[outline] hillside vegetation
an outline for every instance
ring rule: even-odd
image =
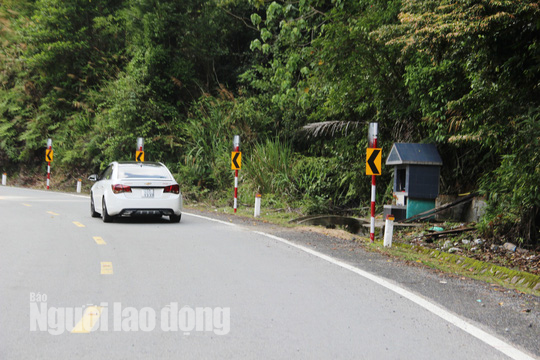
[[[489,213],[481,227],[487,234],[510,238],[530,247],[538,244],[540,221],[540,5],[536,0],[445,0],[441,1],[311,0],[283,1],[243,0],[3,0],[0,5],[0,170],[15,173],[23,170],[43,173],[46,138],[54,139],[55,171],[78,174],[95,172],[112,160],[133,159],[136,136],[145,137],[146,159],[166,162],[179,179],[188,198],[229,197],[232,178],[230,155],[233,134],[242,135],[243,167],[241,171],[244,202],[252,202],[253,192],[260,191],[271,204],[300,208],[307,213],[327,212],[368,206],[371,185],[364,166],[368,122],[379,122],[379,142],[386,156],[393,142],[436,142],[443,159],[441,192],[449,195],[479,190],[490,201]],[[391,169],[385,167],[379,180],[378,205],[391,201]]]

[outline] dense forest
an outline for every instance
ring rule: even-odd
[[[99,170],[110,161],[133,159],[136,137],[145,137],[146,160],[164,161],[176,175],[188,198],[229,198],[232,181],[230,158],[233,134],[241,135],[243,156],[240,202],[251,203],[254,192],[260,191],[269,205],[299,208],[305,213],[336,212],[369,206],[370,180],[364,173],[368,123],[379,122],[379,142],[386,156],[393,142],[435,142],[443,159],[441,192],[448,195],[478,190],[489,201],[489,210],[481,228],[494,236],[508,236],[527,245],[538,245],[540,222],[540,9],[538,0],[445,0],[441,1],[319,0],[274,1],[257,0],[1,0],[0,13],[0,170],[15,173],[26,171],[44,172],[43,156],[47,138],[54,139],[55,171],[80,176]],[[392,170],[385,167],[379,181],[378,204],[391,202]]]

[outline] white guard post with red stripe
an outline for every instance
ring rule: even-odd
[[[138,137],[137,140],[136,150],[140,153],[142,153],[144,150],[144,138],[142,137]],[[144,162],[144,153],[143,156],[142,154]],[[137,153],[136,151],[136,155],[137,157]],[[136,156],[136,159],[138,162],[137,158]]]
[[[237,201],[238,183],[238,170],[235,170],[234,190],[234,213],[238,212],[237,211]],[[237,149],[236,151],[238,151]]]
[[[376,176],[372,174],[371,202],[371,212],[370,235],[370,241],[374,243],[375,223],[375,212],[376,190]],[[369,144],[371,148],[376,148],[377,146],[378,127],[378,123],[370,123],[370,135],[369,133],[370,138],[369,140],[370,144]]]
[[[47,172],[46,189],[49,190],[50,188],[50,177],[51,167],[51,163],[50,161],[46,163],[48,164],[47,168]],[[52,150],[52,139],[49,138],[47,141],[47,148],[48,150]]]
[[[235,170],[234,190],[234,213],[238,212],[237,211],[237,203],[238,183],[238,169]],[[240,135],[235,135],[233,139],[233,149],[235,152],[239,152],[240,139]]]

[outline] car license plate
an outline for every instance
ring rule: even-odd
[[[153,198],[154,196],[154,189],[143,189],[143,193],[142,194],[143,198]]]

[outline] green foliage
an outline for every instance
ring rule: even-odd
[[[429,138],[443,144],[450,150],[445,156],[454,167],[453,176],[445,170],[446,182],[450,188],[465,184],[471,188],[480,187],[489,198],[494,214],[503,212],[509,216],[500,224],[526,234],[525,238],[535,242],[537,235],[538,218],[536,220],[538,188],[535,184],[535,154],[540,150],[531,134],[535,134],[540,95],[539,41],[540,37],[540,9],[536,1],[492,1],[482,0],[463,2],[444,1],[427,3],[423,1],[410,0],[402,2],[401,24],[379,29],[375,33],[390,45],[399,45],[402,49],[401,62],[407,63],[405,77],[409,94],[414,106],[420,109]],[[526,148],[522,148],[522,139],[531,139]],[[484,180],[475,185],[475,178]],[[521,149],[525,155],[521,159]]]
[[[130,159],[133,155],[134,139],[139,136],[146,137],[147,159],[175,162],[183,148],[181,126],[186,120],[191,104],[206,92],[218,92],[236,83],[236,75],[247,65],[241,60],[247,50],[252,35],[244,30],[240,21],[231,22],[233,12],[239,12],[239,18],[250,11],[244,3],[205,1],[176,1],[68,0],[40,0],[23,4],[7,1],[0,8],[0,16],[10,19],[0,23],[10,25],[0,31],[5,42],[0,59],[0,135],[0,157],[12,162],[41,161],[46,138],[52,137],[57,151],[56,164],[69,169],[75,166],[98,167],[114,159]]]
[[[496,169],[483,177],[482,188],[491,205],[484,223],[491,224],[491,232],[495,223],[504,229],[498,229],[499,234],[503,236],[508,232],[515,237],[535,241],[539,241],[540,224],[539,220],[540,208],[540,107],[516,121],[513,125],[515,129],[515,134],[511,140],[512,148],[510,153],[503,155],[501,165]]]
[[[292,147],[289,144],[278,139],[274,140],[267,139],[265,143],[257,143],[249,149],[249,156],[243,159],[243,163],[245,168],[245,176],[258,193],[267,194],[267,193],[278,194],[290,197],[294,192],[291,176],[293,157]]]
[[[275,206],[303,203],[307,212],[324,212],[369,204],[369,179],[364,174],[367,123],[378,121],[383,152],[394,142],[436,142],[444,160],[442,191],[456,193],[481,189],[492,205],[485,227],[504,236],[504,232],[534,243],[537,239],[539,221],[538,135],[540,87],[540,10],[537,1],[461,1],[383,0],[331,1],[144,0],[4,0],[0,5],[0,160],[2,167],[32,167],[42,163],[46,137],[54,138],[55,165],[68,172],[95,171],[111,160],[132,159],[136,137],[145,137],[146,159],[168,162],[182,183],[197,196],[223,195],[231,186],[230,153],[232,135],[241,134],[245,168],[241,173],[241,183],[251,191],[263,191]],[[377,183],[384,189],[378,199],[389,199],[391,175],[386,168]]]
[[[166,155],[181,145],[178,136],[178,123],[179,115],[176,109],[161,100],[157,95],[150,91],[148,86],[130,74],[122,74],[117,81],[111,83],[97,95],[101,104],[101,108],[95,120],[94,132],[90,146],[95,153],[93,157],[96,164],[105,164],[113,160],[129,160],[133,159],[135,148],[136,138],[140,136],[145,138],[145,151],[147,160],[151,161],[168,160]]]
[[[331,158],[309,157],[302,157],[295,165],[293,169],[293,177],[295,180],[298,191],[305,203],[305,211],[310,214],[322,213],[331,206],[330,202],[333,194],[335,194],[336,189],[332,179],[336,179],[336,173],[339,169],[336,165],[336,159]]]
[[[387,47],[372,36],[370,32],[378,27],[397,22],[400,1],[375,1],[339,2],[303,1],[297,7],[288,2],[274,2],[267,7],[265,21],[257,14],[251,19],[260,29],[260,38],[252,42],[252,50],[261,51],[261,64],[244,74],[243,78],[259,94],[259,98],[266,97],[267,91],[272,93],[268,108],[278,118],[294,130],[307,123],[333,120],[388,123],[389,127],[381,127],[382,131],[403,140],[412,138],[415,134],[414,124],[410,121],[414,114],[409,105],[402,78],[404,67],[394,61],[399,54],[395,48]]]
[[[230,158],[232,147],[232,140],[236,131],[231,114],[233,109],[233,103],[210,97],[203,97],[193,105],[188,121],[182,127],[186,152],[179,164],[179,174],[182,182],[204,188],[215,189],[222,189],[231,184]]]
[[[531,107],[537,106],[540,93],[537,84],[540,69],[538,65],[539,51],[538,41],[540,33],[539,21],[540,10],[536,1],[503,1],[497,2],[481,0],[466,2],[445,1],[428,3],[422,1],[411,0],[403,2],[399,25],[382,28],[374,32],[391,45],[402,46],[402,55],[400,61],[409,63],[405,77],[411,97],[422,112],[432,138],[440,142],[460,142],[475,141],[492,148],[495,152],[504,151],[504,139],[513,132],[507,123],[527,113]]]
[[[6,137],[1,148],[12,162],[29,162],[42,159],[46,137],[55,137],[54,145],[60,150],[70,151],[74,144],[80,143],[89,128],[83,125],[71,126],[81,118],[85,123],[95,110],[94,104],[88,104],[88,96],[92,88],[109,78],[117,71],[122,62],[118,55],[123,42],[110,36],[110,30],[102,34],[103,26],[97,26],[93,19],[113,16],[121,1],[99,0],[93,2],[73,0],[68,1],[40,0],[28,8],[33,10],[30,19],[21,14],[11,25],[11,37],[7,38],[6,55],[0,65],[4,68],[6,76],[2,82],[0,101],[4,106],[0,110],[0,122],[3,130],[16,129],[16,134],[13,132],[3,133]],[[71,157],[67,156],[67,165],[72,165]],[[64,160],[60,157],[58,163],[62,164]],[[13,13],[9,7],[6,11]]]
[[[331,210],[337,210],[346,206],[358,206],[358,199],[363,196],[360,194],[363,187],[365,191],[364,195],[368,193],[367,186],[370,182],[365,175],[365,169],[362,174],[360,164],[353,164],[349,167],[344,165],[339,157],[301,157],[294,165],[292,174],[297,192],[297,196],[304,201],[306,213],[322,213]]]

